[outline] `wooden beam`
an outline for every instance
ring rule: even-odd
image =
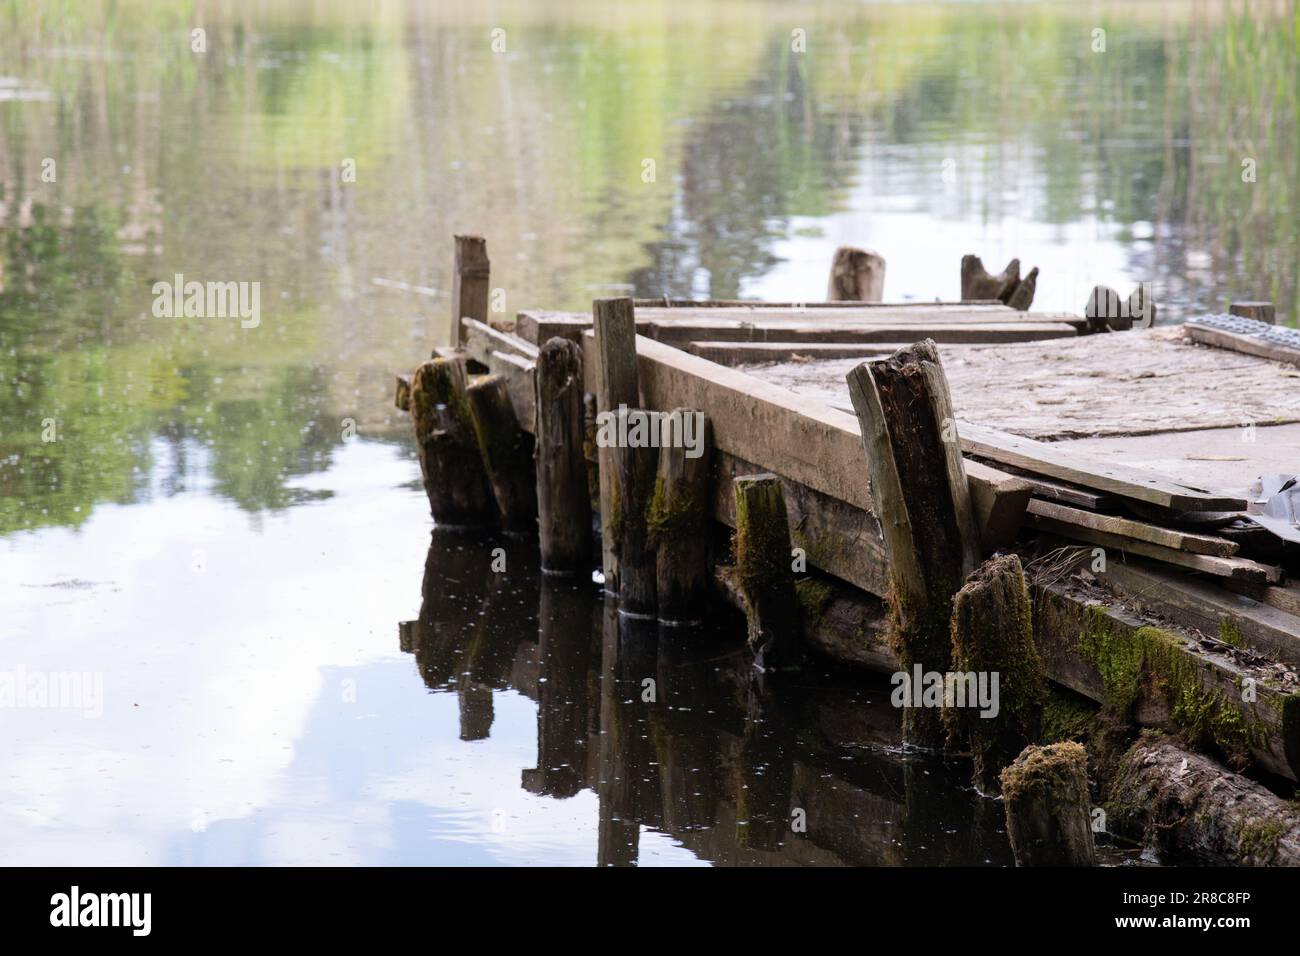
[[[455,248],[451,296],[451,329],[452,339],[455,344],[461,344],[461,319],[467,317],[486,324],[488,315],[490,268],[485,239],[481,236],[467,235],[455,235],[454,240]]]
[[[1189,553],[1222,557],[1231,557],[1239,551],[1239,545],[1226,539],[1169,528],[1116,516],[1099,514],[1047,501],[1033,500],[1028,505],[1029,514],[1052,519],[1060,524],[1083,529],[1089,529]]]
[[[692,341],[687,348],[690,353],[725,366],[733,366],[766,362],[785,362],[802,357],[819,360],[850,358],[872,358],[891,354],[906,343],[829,343]]]
[[[1294,365],[1300,365],[1300,349],[1292,348],[1251,336],[1238,334],[1196,324],[1193,319],[1184,324],[1184,332],[1193,341],[1208,345],[1262,358]]]
[[[947,436],[952,421],[951,400],[935,343],[928,340],[902,350],[887,359],[861,364],[847,374],[849,389],[858,420],[888,561],[903,669],[910,673],[916,664],[927,671],[947,672],[951,655],[950,622],[953,597],[980,560],[979,540],[960,450]],[[921,746],[941,747],[945,733],[935,710],[909,706],[904,712],[904,735]]]
[[[1139,469],[1116,464],[1096,465],[1088,458],[1068,451],[1068,443],[1044,443],[969,422],[958,422],[957,427],[962,449],[967,454],[1007,466],[1177,511],[1245,511],[1247,502],[1241,498],[1196,491]]]

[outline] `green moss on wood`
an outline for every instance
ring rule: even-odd
[[[1219,621],[1218,634],[1219,638],[1222,642],[1238,648],[1243,645],[1243,638],[1239,626],[1235,620],[1228,617],[1224,617]]]
[[[1280,820],[1265,818],[1248,820],[1242,825],[1238,835],[1238,848],[1244,856],[1253,857],[1256,863],[1266,863],[1275,855],[1278,843],[1285,831],[1285,826]]]
[[[1057,743],[1071,740],[1081,743],[1087,743],[1094,733],[1098,711],[1090,702],[1080,696],[1052,686],[1044,703],[1041,734],[1041,743]]]
[[[663,476],[657,476],[653,493],[647,507],[646,520],[649,533],[657,544],[671,546],[688,538],[703,533],[704,503],[697,490],[671,495],[667,493]]]
[[[806,578],[796,582],[796,597],[802,612],[807,631],[815,631],[821,621],[825,609],[833,597],[832,588],[824,582],[811,578]],[[865,638],[865,623],[862,629]]]

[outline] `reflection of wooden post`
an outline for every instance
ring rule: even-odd
[[[557,337],[550,340],[540,350],[536,365],[536,465],[538,520],[542,566],[547,572],[588,573],[591,565],[591,525],[586,468],[583,456],[583,387],[581,351],[575,343]]]
[[[1232,315],[1256,320],[1270,324],[1275,324],[1275,307],[1271,302],[1263,301],[1244,301],[1242,302],[1235,302],[1230,305],[1229,311]]]
[[[537,505],[533,466],[533,438],[520,428],[504,377],[490,374],[469,385],[466,394],[469,411],[481,456],[505,529],[509,531],[532,531],[536,526]]]
[[[666,623],[692,623],[700,621],[711,584],[707,550],[709,451],[708,419],[701,413],[690,409],[676,409],[664,418],[664,431],[676,439],[664,442],[659,451],[654,491],[648,514],[648,524],[656,554],[656,569],[659,619]],[[690,437],[695,447],[687,449],[685,438]]]
[[[924,671],[949,671],[952,598],[979,561],[979,539],[951,409],[948,387],[934,342],[928,340],[901,349],[888,359],[859,364],[847,377],[865,448],[875,509],[880,522],[890,571],[900,661],[909,678],[916,664]],[[944,735],[939,709],[908,706],[904,711],[904,734],[909,743],[940,748]]]
[[[620,441],[614,452],[617,498],[610,504],[616,515],[617,551],[619,563],[619,581],[618,592],[621,610],[639,616],[654,615],[657,605],[656,556],[647,525],[647,515],[654,489],[658,450],[647,444]],[[647,429],[652,420],[650,414],[641,409],[620,407],[615,416],[616,435],[630,435],[633,428]]]
[[[876,252],[845,246],[836,249],[832,264],[827,296],[827,301],[853,301],[882,302],[886,260]]]
[[[414,427],[419,461],[432,515],[436,523],[451,526],[479,525],[492,520],[496,510],[473,429],[466,399],[467,378],[464,358],[436,358],[421,365],[414,374],[410,394],[410,410]]]
[[[1029,746],[1001,775],[1008,834],[1018,866],[1093,866],[1097,862],[1090,822],[1086,751],[1079,743],[1067,742],[1040,747]]]
[[[612,413],[602,420],[608,422],[620,406],[635,407],[640,403],[635,338],[636,334],[633,302],[631,298],[597,299],[593,303],[593,326],[598,374],[595,391],[598,417],[607,412]],[[599,471],[603,565],[606,590],[616,595],[619,591],[619,573],[617,521],[613,504],[618,498],[613,447],[601,447],[599,451]]]
[[[468,317],[487,324],[490,276],[490,264],[486,250],[486,243],[484,237],[469,235],[455,235],[455,254],[452,281],[451,301],[452,343],[458,346],[463,344],[462,318]]]
[[[737,832],[737,847],[770,851],[776,851],[791,831],[790,807],[793,777],[794,731],[780,702],[764,691],[760,677],[751,680],[748,699],[748,712],[741,750],[740,781],[736,796]]]
[[[761,667],[786,662],[793,657],[799,621],[792,566],[792,554],[787,513],[780,481],[773,474],[737,477],[733,482],[736,516],[736,578],[745,601],[749,642]]]

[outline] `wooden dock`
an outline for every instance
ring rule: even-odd
[[[700,581],[747,616],[760,664],[791,668],[804,651],[895,676],[917,666],[948,672],[950,619],[958,590],[989,555],[1013,552],[1028,590],[1025,648],[1049,690],[1093,702],[1091,719],[1076,729],[1102,793],[1118,794],[1130,768],[1123,755],[1138,727],[1159,728],[1218,762],[1224,774],[1257,777],[1274,818],[1258,825],[1288,833],[1296,810],[1280,799],[1300,778],[1300,592],[1287,576],[1300,572],[1300,529],[1254,519],[1281,507],[1268,478],[1300,473],[1300,355],[1283,336],[1264,336],[1236,349],[1224,327],[1135,329],[1097,334],[1097,317],[1036,313],[993,301],[893,305],[873,302],[765,303],[599,300],[590,314],[524,310],[511,322],[488,323],[485,297],[470,295],[453,305],[460,340],[397,384],[397,403],[412,412],[435,521],[448,477],[433,455],[464,456],[477,440],[488,486],[517,503],[519,476],[499,475],[502,442],[536,441],[538,508],[575,499],[590,507],[550,508],[540,544],[586,537],[595,514],[603,542],[593,550],[609,589],[637,616],[656,617],[655,580]],[[603,416],[622,407],[649,412],[689,410],[708,420],[708,465],[680,508],[662,501],[663,474],[681,474],[681,448],[606,447],[597,439]],[[465,370],[448,381],[497,382],[515,417],[488,430],[453,393],[429,397],[444,365]],[[912,745],[979,750],[918,708],[907,707],[902,726]],[[1152,841],[1158,828],[1138,807],[1115,807],[1118,819]],[[472,514],[460,506],[450,523],[492,525],[505,519],[489,502]],[[1219,847],[1224,862],[1288,862],[1286,856]],[[1045,742],[1035,718],[1015,728],[1024,744]],[[773,542],[788,542],[791,558],[770,555]],[[1022,680],[1003,697],[1019,710]],[[457,286],[486,282],[485,265]],[[1032,695],[1022,703],[1039,715],[1045,704]],[[678,548],[685,534],[710,546]]]

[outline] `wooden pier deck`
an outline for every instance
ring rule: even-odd
[[[898,635],[900,589],[936,587],[907,563],[935,549],[915,524],[922,496],[938,494],[940,522],[950,493],[957,524],[947,525],[974,557],[1010,550],[1022,556],[1033,598],[1032,639],[1048,682],[1092,700],[1112,719],[1169,730],[1235,766],[1293,786],[1300,778],[1300,593],[1286,576],[1300,571],[1296,542],[1251,520],[1263,510],[1267,478],[1300,472],[1300,366],[1270,344],[1268,356],[1209,346],[1174,327],[1089,335],[1096,323],[1084,317],[1018,311],[997,303],[754,305],[626,300],[593,315],[526,310],[493,328],[485,315],[461,317],[459,346],[435,351],[435,358],[502,381],[522,432],[536,436],[538,457],[557,454],[552,437],[539,434],[540,406],[558,409],[534,372],[556,339],[578,346],[580,367],[567,374],[587,396],[585,459],[593,507],[605,532],[606,583],[642,575],[647,545],[652,601],[656,535],[628,538],[627,522],[649,519],[627,508],[638,456],[594,448],[595,418],[624,404],[660,412],[689,408],[707,416],[711,462],[697,534],[707,537],[709,519],[745,538],[738,501],[753,476],[774,475],[792,546],[802,557],[799,613],[782,616],[801,644],[858,666],[896,674],[912,659]],[[890,371],[905,377],[924,373],[934,405],[934,461],[897,462],[902,484],[873,486],[867,475],[889,476],[877,455],[921,455],[925,439],[898,441],[886,393],[880,435],[849,385]],[[772,632],[742,574],[720,567],[715,592],[750,616],[751,635]],[[398,382],[398,405],[412,405],[419,376]],[[422,440],[422,466],[434,440],[446,441],[455,424]],[[910,347],[923,339],[937,343],[937,363]],[[738,558],[722,549],[708,560],[720,566]],[[555,493],[538,483],[539,499]]]

